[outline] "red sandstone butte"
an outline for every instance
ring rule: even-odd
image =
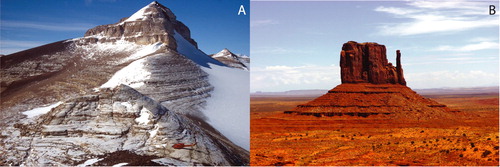
[[[406,85],[401,64],[401,54],[399,50],[397,52],[397,66],[395,67],[386,59],[386,46],[375,43],[358,43],[353,41],[349,41],[342,46],[340,63],[342,84],[337,86],[329,91],[325,94],[305,104],[299,105],[292,110],[283,112],[289,114],[309,115],[318,117],[329,116],[353,116],[366,117],[374,115],[388,116],[392,118],[426,119],[447,118],[451,115],[449,114],[460,111],[452,111],[447,107],[435,101],[421,96]]]
[[[343,45],[341,53],[340,65],[341,69],[341,77],[342,83],[361,83],[384,84],[397,84],[406,85],[406,82],[404,78],[400,60],[401,56],[399,49],[397,52],[397,68],[388,62],[386,54],[386,46],[375,43],[358,43],[353,41],[349,41]]]

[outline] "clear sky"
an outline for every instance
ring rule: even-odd
[[[0,54],[8,54],[49,43],[73,38],[82,37],[87,30],[98,25],[110,24],[118,22],[121,18],[128,17],[154,0],[39,0],[0,0],[0,27],[1,31],[0,36]],[[158,2],[171,9],[180,21],[187,25],[190,29],[192,38],[197,41],[200,49],[208,54],[216,53],[225,48],[227,48],[233,52],[249,55],[249,25],[250,11],[249,0],[158,0]],[[238,15],[240,5],[244,5],[247,15]]]
[[[499,9],[498,1],[469,2],[457,1],[365,1],[277,2],[251,1],[252,13],[250,22],[251,30],[251,92],[260,91],[279,91],[309,89],[331,89],[340,83],[340,75],[339,60],[342,44],[348,41],[367,42],[375,42],[386,45],[389,62],[395,63],[395,50],[401,50],[403,67],[408,85],[413,88],[471,87],[480,86],[498,86],[499,80],[499,10],[494,16],[489,15],[489,5],[494,5]]]

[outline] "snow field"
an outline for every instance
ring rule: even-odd
[[[35,108],[24,112],[22,112],[22,114],[27,115],[28,118],[32,118],[37,116],[45,114],[51,111],[52,108],[56,107],[61,104],[62,104],[62,102],[58,102],[47,106]]]

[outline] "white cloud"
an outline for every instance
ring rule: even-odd
[[[258,54],[267,55],[288,54],[306,54],[311,53],[311,51],[307,51],[295,49],[286,48],[278,47],[260,47],[256,48],[252,48],[252,54],[254,55]]]
[[[267,19],[265,20],[251,20],[250,23],[250,27],[260,27],[270,25],[274,25],[279,23],[276,21],[271,20]]]
[[[409,87],[416,89],[427,88],[457,87],[467,87],[488,86],[499,85],[499,77],[498,73],[490,73],[479,70],[472,70],[464,72],[458,71],[439,71],[431,72],[413,73],[409,73],[405,74],[405,78],[407,82]]]
[[[378,27],[381,34],[386,35],[404,36],[424,34],[435,33],[446,33],[463,31],[473,29],[498,26],[498,15],[492,16],[488,16],[488,3],[482,2],[469,2],[457,1],[453,2],[447,1],[416,1],[406,4],[409,6],[404,8],[379,6],[374,10],[378,12],[384,12],[392,15],[397,18],[411,19],[407,22],[397,23],[386,23]]]
[[[322,66],[311,65],[307,66],[270,66],[262,68],[253,67],[250,78],[251,92],[261,91],[270,92],[275,92],[291,90],[318,89],[330,89],[341,83],[340,76],[340,68],[334,65],[328,66]],[[471,70],[469,71],[440,71],[413,73],[405,73],[405,78],[408,84],[408,86],[414,89],[429,88],[456,87],[467,87],[488,86],[499,85],[499,74],[487,72],[480,70]]]
[[[486,42],[474,43],[476,44],[470,44],[462,46],[458,46],[442,45],[435,48],[432,50],[439,51],[448,51],[465,52],[476,51],[480,50],[493,49],[498,49],[499,47],[499,43],[495,42],[488,42],[484,41]]]
[[[340,83],[340,67],[333,65],[327,66],[308,65],[304,66],[269,66],[262,68],[252,67],[251,77],[251,92],[258,91],[284,91],[289,90],[312,89],[328,89],[332,88]]]
[[[85,31],[89,29],[90,28],[94,27],[94,25],[85,23],[73,23],[69,24],[51,23],[41,23],[35,22],[17,21],[13,21],[3,20],[2,19],[1,24],[2,29],[7,28],[22,28],[37,29],[41,30],[58,31]]]

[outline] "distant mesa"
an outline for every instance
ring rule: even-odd
[[[401,64],[401,52],[397,50],[397,61],[395,68],[387,59],[385,46],[377,43],[358,43],[353,41],[349,41],[343,45],[340,55],[341,56],[340,63],[342,84],[332,89],[325,94],[305,104],[299,105],[292,110],[284,112],[288,114],[308,115],[320,117],[327,116],[353,116],[366,117],[374,115],[384,115],[392,117],[404,117],[414,119],[423,119],[447,117],[453,111],[444,105],[430,99],[423,97],[408,87],[406,85]]]

